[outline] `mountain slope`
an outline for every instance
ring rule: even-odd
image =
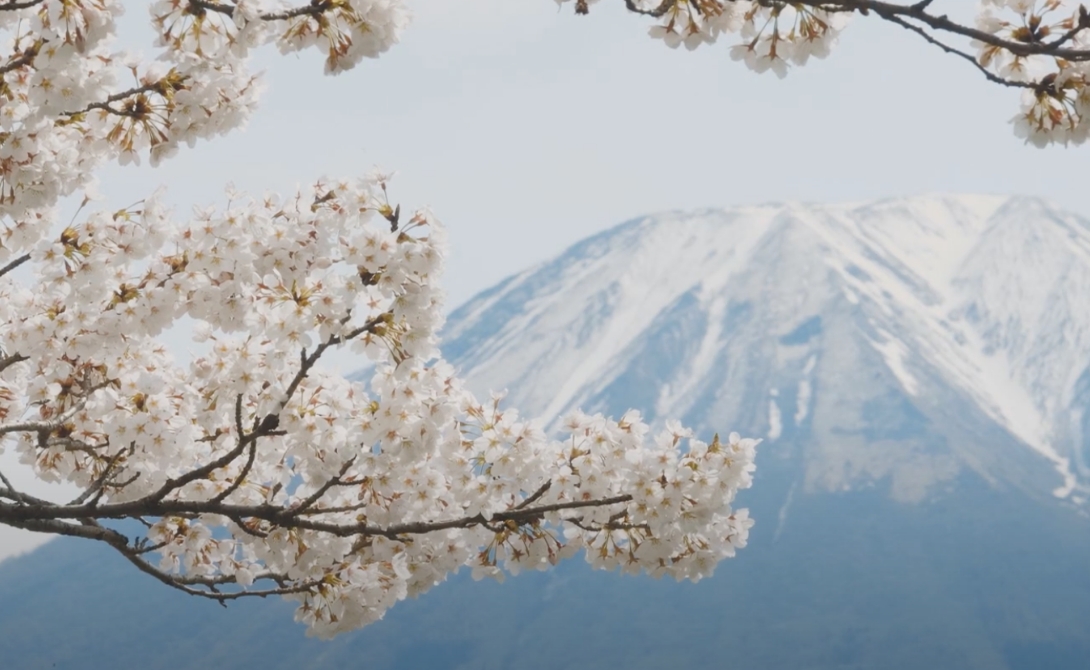
[[[420,600],[399,604],[382,623],[327,644],[304,639],[284,603],[249,603],[224,609],[166,591],[100,548],[62,540],[0,565],[0,666],[20,668],[367,668],[376,670],[613,668],[868,669],[969,668],[1009,670],[1083,669],[1090,654],[1090,524],[1085,509],[1090,411],[1090,313],[1090,229],[1086,222],[1033,199],[955,196],[902,199],[843,206],[776,205],[648,216],[587,239],[559,257],[484,292],[451,315],[443,350],[480,392],[507,387],[511,405],[555,418],[574,406],[615,414],[636,406],[654,421],[677,416],[703,433],[732,430],[763,437],[754,487],[739,498],[757,520],[749,547],[697,585],[597,574],[578,564],[493,584],[457,577]]]

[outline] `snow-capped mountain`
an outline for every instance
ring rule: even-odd
[[[0,662],[6,668],[332,668],[485,670],[717,669],[896,670],[1082,670],[1090,657],[1090,469],[1090,236],[1090,223],[1034,199],[956,196],[909,198],[854,205],[774,205],[656,215],[634,220],[575,245],[560,257],[500,283],[452,313],[442,349],[478,393],[507,388],[512,407],[554,419],[575,406],[616,415],[633,406],[655,421],[678,417],[705,435],[732,430],[763,438],[754,485],[737,499],[757,520],[748,546],[698,585],[594,573],[576,561],[500,583],[476,583],[463,574],[418,600],[398,604],[381,623],[329,643],[304,640],[285,603],[246,603],[222,609],[156,585],[107,549],[65,538],[0,565]]]
[[[705,431],[735,429],[766,438],[765,452],[777,453],[777,443],[805,443],[803,484],[807,490],[842,490],[888,482],[895,500],[919,500],[965,472],[975,473],[990,482],[1082,503],[1090,480],[1090,222],[1033,198],[982,196],[926,196],[847,205],[782,204],[661,214],[633,220],[573,246],[559,258],[510,278],[454,312],[446,329],[444,351],[478,390],[509,388],[512,406],[552,418],[578,406],[617,414],[632,405],[656,420],[677,416]]]

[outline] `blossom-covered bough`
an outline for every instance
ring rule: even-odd
[[[80,491],[70,500],[41,500],[0,472],[0,524],[104,542],[143,572],[179,590],[220,601],[278,594],[299,601],[298,617],[322,636],[367,625],[400,599],[427,590],[464,565],[480,577],[548,567],[583,550],[593,565],[698,579],[745,543],[750,519],[730,506],[736,492],[750,484],[755,442],[736,437],[704,443],[673,423],[654,437],[635,411],[618,420],[575,414],[557,440],[495,399],[483,404],[466,391],[436,350],[436,332],[443,318],[437,281],[445,253],[443,231],[427,210],[410,214],[389,201],[387,176],[321,181],[288,197],[227,192],[224,204],[176,220],[156,193],[125,209],[87,213],[95,171],[106,161],[164,160],[179,147],[237,128],[251,113],[261,86],[246,67],[249,50],[271,41],[287,52],[312,47],[325,52],[327,71],[337,73],[393,45],[408,16],[400,2],[388,0],[319,0],[295,6],[272,2],[161,1],[150,5],[160,56],[150,63],[116,51],[111,42],[122,3],[111,0],[0,0],[4,54],[0,77],[0,449],[15,453],[42,480],[68,483]],[[320,358],[333,347],[348,347],[373,363],[374,376],[366,386],[320,369]],[[177,363],[162,342],[170,330],[191,336],[192,361]],[[59,205],[85,202],[70,223],[59,219]]]
[[[1090,14],[1084,5],[1068,0],[982,0],[974,25],[952,20],[943,10],[944,0],[923,0],[905,4],[875,0],[803,0],[787,2],[776,0],[608,0],[623,4],[632,12],[655,18],[650,35],[663,39],[668,46],[694,49],[728,34],[736,37],[730,55],[758,72],[770,70],[783,78],[792,65],[803,65],[812,57],[827,57],[849,17],[855,14],[882,19],[907,29],[929,43],[972,64],[991,82],[1023,90],[1021,111],[1012,119],[1016,135],[1035,145],[1081,143],[1090,138]],[[562,3],[574,1],[576,13],[586,14],[598,0],[557,0]]]
[[[159,55],[149,62],[118,50],[113,41],[118,0],[0,0],[0,451],[16,454],[40,479],[78,487],[72,500],[41,500],[0,471],[0,525],[105,542],[133,565],[173,588],[222,602],[246,596],[282,595],[299,601],[298,617],[323,636],[372,623],[399,599],[424,592],[464,565],[481,577],[548,567],[581,551],[596,566],[697,580],[745,544],[751,520],[730,505],[751,480],[755,442],[736,436],[704,442],[674,423],[655,435],[634,411],[617,420],[575,413],[555,440],[494,398],[481,404],[462,386],[435,346],[442,313],[438,280],[444,253],[443,230],[427,210],[409,214],[389,200],[387,176],[320,181],[289,196],[227,192],[223,205],[175,219],[158,193],[119,211],[90,211],[96,171],[106,162],[161,161],[179,148],[239,128],[253,111],[262,86],[246,67],[251,50],[273,42],[284,53],[313,47],[326,55],[326,72],[338,73],[391,48],[409,18],[401,0],[224,1],[162,0],[149,4]],[[733,53],[755,68],[778,71],[826,52],[847,13],[868,12],[934,39],[942,32],[977,40],[980,53],[968,57],[994,81],[1025,88],[1031,100],[1017,127],[1032,142],[1085,140],[1087,12],[1058,4],[988,4],[978,29],[958,26],[920,4],[905,6],[858,0],[792,3],[704,0],[625,0],[628,9],[657,18],[653,35],[692,47],[734,30],[742,36]],[[320,369],[319,360],[335,347],[347,347],[374,363],[367,386]],[[178,363],[164,345],[167,331],[191,336],[193,360]],[[59,218],[59,206],[72,201],[85,203],[70,222]]]

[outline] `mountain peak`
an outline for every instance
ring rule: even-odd
[[[992,483],[1081,501],[1090,475],[1084,464],[1090,420],[1090,316],[1080,306],[1090,302],[1090,223],[1036,198],[977,195],[926,195],[849,204],[776,203],[733,208],[667,212],[635,219],[580,242],[552,261],[510,278],[467,303],[450,317],[444,350],[480,391],[511,387],[511,403],[553,419],[578,406],[616,414],[633,405],[655,420],[678,415],[706,432],[736,429],[765,437],[772,445],[803,445],[806,487],[838,491],[888,480],[893,497],[919,500],[968,471]]]

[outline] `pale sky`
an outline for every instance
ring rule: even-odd
[[[1035,149],[1014,138],[1007,120],[1018,111],[1018,93],[989,83],[970,66],[877,19],[854,18],[829,58],[797,69],[781,81],[770,73],[757,75],[729,58],[730,39],[692,51],[673,51],[646,36],[647,20],[624,13],[622,0],[601,2],[584,18],[548,0],[414,0],[415,19],[400,44],[384,56],[337,77],[324,77],[318,55],[284,57],[269,49],[259,58],[269,89],[247,130],[187,149],[160,168],[112,168],[102,173],[102,189],[112,209],[140,199],[161,183],[182,214],[193,203],[220,202],[225,182],[255,191],[288,189],[321,176],[353,176],[377,166],[398,172],[391,192],[406,210],[428,204],[448,227],[451,250],[445,279],[451,308],[506,276],[551,257],[578,240],[634,216],[660,211],[790,200],[836,202],[933,192],[968,192],[1037,195],[1090,216],[1090,147]],[[134,3],[124,41],[151,45],[139,3]],[[27,538],[0,528],[0,558],[29,547]],[[933,5],[960,17],[969,14],[975,2],[939,0]],[[0,466],[9,473],[12,459],[0,456]]]

